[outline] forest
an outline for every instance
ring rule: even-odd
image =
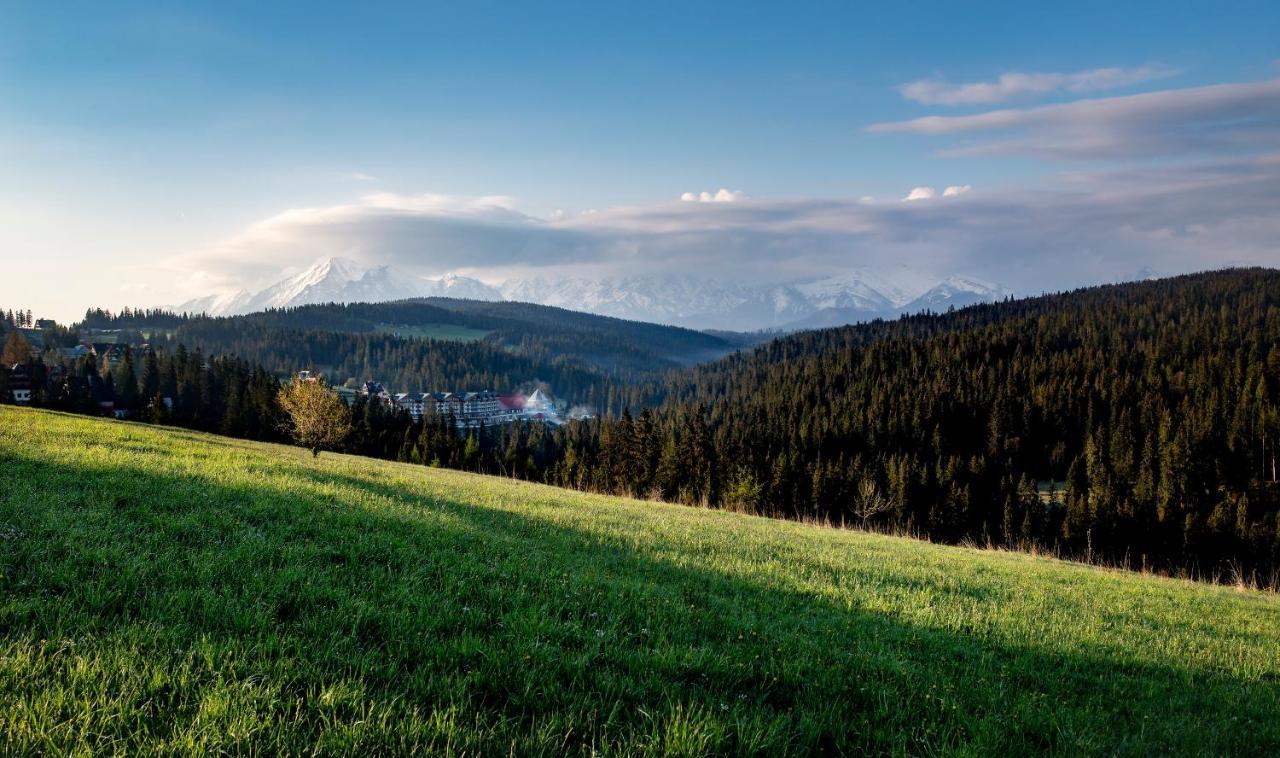
[[[787,336],[709,363],[671,369],[634,381],[571,365],[553,367],[558,392],[586,394],[610,412],[557,427],[522,423],[459,434],[450,419],[427,417],[418,423],[375,402],[356,401],[347,452],[522,478],[574,488],[911,534],[929,540],[1051,551],[1071,558],[1198,576],[1245,578],[1274,586],[1280,564],[1278,452],[1280,433],[1280,272],[1248,268],[1103,287]],[[352,333],[303,331],[250,319],[238,322],[239,337],[219,336],[217,353],[187,347],[216,342],[200,329],[227,329],[217,319],[191,322],[108,373],[83,361],[42,395],[54,407],[74,406],[99,374],[138,416],[256,439],[283,439],[287,433],[275,397],[280,379],[310,360],[341,376],[375,373],[391,381],[498,387],[533,369],[529,357],[500,348]],[[174,397],[171,410],[155,400]]]

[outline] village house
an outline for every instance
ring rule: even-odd
[[[360,396],[372,399],[378,399],[390,405],[392,399],[381,383],[376,381],[371,380],[365,382],[361,387],[359,391]]]
[[[31,372],[28,366],[24,364],[15,364],[10,371],[8,379],[8,386],[13,400],[16,404],[25,405],[31,402],[33,385]]]
[[[92,343],[92,349],[101,365],[104,363],[110,370],[114,370],[123,359],[126,346],[114,343]]]

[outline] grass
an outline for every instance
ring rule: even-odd
[[[464,342],[472,342],[480,340],[487,336],[491,332],[485,330],[471,328],[454,324],[432,323],[433,324],[410,325],[377,324],[376,331],[407,338],[424,338]]]
[[[977,551],[717,512],[588,495],[466,474],[238,441],[175,430],[3,407],[0,420],[0,753],[236,752],[376,755],[428,750],[451,753],[841,753],[1276,754],[1280,749],[1280,601],[1273,595],[1111,571],[1015,554]]]

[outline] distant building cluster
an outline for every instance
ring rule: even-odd
[[[384,402],[388,407],[405,411],[416,421],[431,413],[444,417],[453,417],[459,427],[480,427],[524,421],[537,421],[554,424],[562,423],[560,413],[554,401],[539,388],[529,395],[515,394],[503,395],[490,390],[465,392],[416,392],[391,394],[378,381],[366,381],[357,394],[370,400]],[[304,381],[312,379],[306,371],[298,376]]]
[[[73,392],[89,397],[103,415],[122,417],[122,413],[115,408],[115,397],[113,388],[95,373],[86,377],[70,376],[67,367],[57,363],[50,365],[38,364],[30,365],[24,360],[0,367],[7,373],[6,384],[10,401],[23,406],[32,402],[34,388],[37,383],[42,386],[70,381],[74,384]],[[54,327],[54,322],[46,319],[35,320],[36,328],[19,327],[15,331],[23,338],[32,356],[49,349],[56,352],[59,357],[73,364],[79,359],[87,357],[113,370],[123,358],[126,345],[86,341],[72,347],[47,348],[42,330]],[[150,349],[147,344],[138,349],[144,352]]]
[[[33,401],[33,389],[37,381],[43,386],[70,382],[72,392],[81,396],[88,397],[101,415],[123,417],[123,412],[116,409],[116,398],[113,387],[94,372],[87,376],[69,375],[67,367],[57,364],[48,367],[42,364],[30,365],[16,362],[8,371],[6,385],[13,403],[25,406]]]

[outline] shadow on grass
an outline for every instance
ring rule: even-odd
[[[127,466],[59,466],[9,450],[3,465],[25,487],[0,494],[0,569],[0,645],[74,645],[82,670],[63,657],[35,656],[36,675],[9,684],[0,709],[47,715],[46,747],[144,745],[197,728],[234,732],[236,718],[260,724],[245,745],[301,750],[363,725],[362,741],[328,744],[394,752],[407,746],[398,732],[411,729],[437,750],[504,751],[834,752],[1041,751],[1080,753],[1276,753],[1280,746],[1280,685],[1273,672],[1253,680],[1195,667],[1159,666],[1113,654],[1075,655],[929,627],[739,575],[725,567],[666,559],[634,542],[456,498],[427,499],[371,478],[298,467],[291,483],[229,486],[213,475],[167,475]],[[144,674],[112,670],[108,662],[121,655],[184,674],[151,694]],[[135,718],[97,718],[87,678],[99,677]],[[207,693],[223,691],[251,715],[208,712]],[[350,503],[332,494],[334,485],[358,488],[374,501]],[[88,694],[51,702],[42,697],[57,688]]]

